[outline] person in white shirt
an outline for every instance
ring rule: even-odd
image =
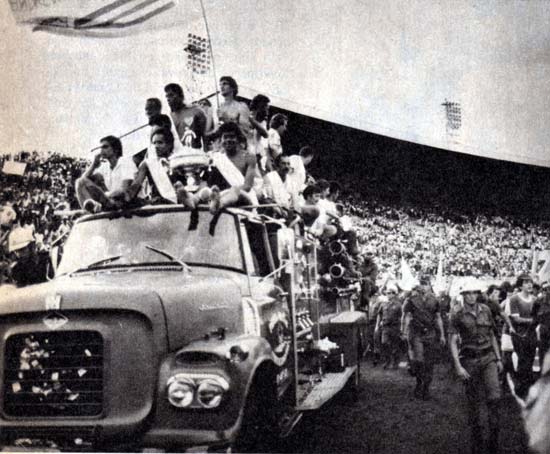
[[[290,158],[291,169],[288,178],[291,180],[296,192],[301,193],[305,189],[307,178],[307,174],[306,167],[310,164],[314,157],[314,152],[312,148],[308,146],[305,146],[300,149],[299,155],[291,155]]]
[[[273,116],[270,121],[270,128],[268,132],[268,157],[266,165],[268,171],[273,170],[274,160],[279,156],[283,154],[283,149],[281,141],[281,137],[287,129],[288,119],[285,115],[278,113]]]
[[[81,207],[90,212],[97,212],[103,209],[120,209],[124,203],[126,192],[134,179],[137,169],[131,157],[122,157],[122,145],[119,139],[113,136],[108,136],[100,139],[101,151],[95,155],[92,163],[76,182],[76,194]]]

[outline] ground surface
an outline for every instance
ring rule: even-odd
[[[302,453],[423,454],[468,454],[470,447],[462,385],[448,371],[448,367],[443,365],[437,367],[433,386],[432,399],[427,402],[412,399],[413,379],[402,366],[399,370],[384,370],[379,366],[374,368],[365,360],[362,365],[361,391],[357,399],[350,393],[342,393],[317,412],[310,414],[303,419],[290,439],[278,447],[277,453]],[[525,436],[523,432],[518,408],[512,396],[504,396],[501,439],[502,454],[527,454]]]

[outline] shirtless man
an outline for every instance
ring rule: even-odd
[[[238,92],[238,86],[236,81],[230,76],[224,76],[220,78],[220,93],[223,97],[223,101],[217,111],[219,122],[223,124],[228,123],[234,123],[238,125],[246,138],[250,137],[252,128],[251,115],[249,108],[246,104],[235,99]],[[218,136],[222,136],[220,130],[218,129]]]
[[[174,83],[170,83],[164,87],[167,102],[171,110],[170,115],[180,140],[185,145],[189,142],[192,148],[202,148],[202,142],[205,132],[207,119],[203,110],[198,106],[188,106],[184,104],[184,96],[183,91],[180,85]]]
[[[215,154],[213,156],[214,162],[218,167],[217,171],[213,173],[209,182],[211,187],[210,204],[211,211],[215,212],[225,207],[239,204],[250,205],[255,203],[255,197],[251,198],[250,192],[254,186],[255,178],[259,176],[256,158],[254,154],[238,145],[242,142],[242,132],[236,123],[224,123],[220,127],[218,132],[221,138],[221,153],[225,155],[233,166],[237,169],[244,178],[244,183],[236,182],[241,178],[235,178],[235,181],[228,181],[228,174],[224,175],[224,171],[219,164],[216,164],[216,159],[222,157]]]

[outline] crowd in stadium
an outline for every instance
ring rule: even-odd
[[[521,273],[530,271],[533,254],[533,249],[540,250],[547,249],[549,242],[549,231],[544,224],[524,224],[521,220],[480,214],[474,217],[457,212],[450,212],[446,209],[397,206],[390,206],[377,200],[366,200],[357,195],[346,198],[346,211],[354,216],[359,233],[359,241],[363,244],[369,245],[380,260],[379,266],[396,274],[402,256],[414,271],[435,275],[440,261],[442,258],[444,275],[502,278],[516,276]]]

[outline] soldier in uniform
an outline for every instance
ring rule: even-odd
[[[411,372],[416,378],[416,386],[414,392],[415,398],[429,399],[429,388],[433,377],[433,373],[436,356],[436,344],[445,345],[445,335],[440,310],[440,304],[431,289],[429,277],[425,276],[420,279],[420,284],[413,289],[410,295],[405,301],[403,307],[403,323],[401,329],[402,336],[406,336],[409,345],[410,363]]]
[[[382,302],[378,310],[375,332],[381,332],[381,351],[384,362],[384,369],[391,367],[397,370],[400,350],[400,325],[402,310],[402,306],[398,296],[398,290],[395,284],[391,283],[386,285],[385,291],[387,299]]]
[[[499,420],[499,403],[501,396],[501,389],[498,375],[503,369],[499,348],[494,333],[494,322],[489,308],[477,300],[481,290],[476,280],[472,279],[464,283],[461,289],[463,304],[451,315],[450,326],[450,346],[456,373],[464,381],[468,408],[468,419],[471,430],[471,450],[472,454],[488,452],[492,454],[498,452]],[[489,437],[487,450],[483,450],[483,440],[480,422],[480,405],[485,397],[487,401],[488,411]],[[458,346],[459,335],[461,340],[460,353]]]

